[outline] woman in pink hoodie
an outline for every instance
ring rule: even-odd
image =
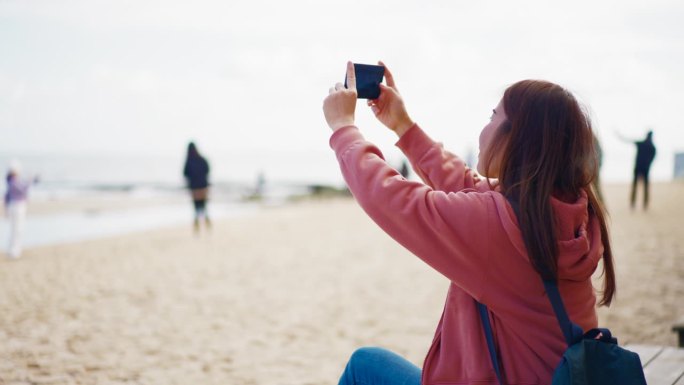
[[[323,106],[327,123],[334,132],[330,140],[345,179],[356,200],[373,220],[394,239],[451,281],[442,316],[421,370],[398,355],[379,348],[362,348],[353,353],[339,384],[498,384],[477,307],[477,301],[487,306],[503,383],[509,384],[548,384],[567,344],[545,291],[542,279],[556,281],[570,319],[585,331],[597,327],[596,296],[590,278],[603,258],[604,282],[599,305],[609,305],[615,293],[614,268],[604,209],[591,187],[598,165],[590,122],[571,93],[550,82],[527,80],[516,83],[507,89],[480,136],[479,174],[467,167],[463,161],[432,140],[408,115],[391,73],[385,68],[387,86],[381,84],[380,98],[367,102],[378,120],[398,135],[397,145],[405,154],[424,183],[407,180],[386,163],[380,150],[365,139],[355,125],[356,84],[353,64],[347,63],[347,89],[340,82],[331,88]],[[519,207],[518,217],[511,202]]]

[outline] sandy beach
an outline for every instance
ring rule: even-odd
[[[421,366],[441,311],[448,281],[387,237],[350,198],[305,201],[261,210],[244,217],[216,221],[211,232],[194,237],[190,224],[116,237],[28,249],[19,261],[0,260],[0,384],[336,384],[347,358],[357,346],[377,345],[391,348]],[[684,182],[653,184],[650,211],[628,209],[628,185],[604,186],[611,217],[611,228],[618,275],[618,296],[611,309],[599,309],[601,326],[610,328],[623,344],[638,343],[676,345],[676,336],[669,330],[673,322],[684,315]],[[30,215],[60,209],[46,205],[35,205]],[[83,203],[60,203],[70,210],[84,209]]]

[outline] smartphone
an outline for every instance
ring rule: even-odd
[[[356,78],[357,98],[362,99],[377,99],[380,95],[380,88],[379,84],[383,81],[384,73],[384,67],[377,65],[360,64],[354,63],[355,74]],[[346,74],[345,75],[345,89],[347,86]]]

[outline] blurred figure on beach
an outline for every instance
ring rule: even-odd
[[[596,152],[598,163],[598,169],[592,184],[593,187],[599,200],[604,201],[600,180],[600,171],[602,166],[603,158],[603,151],[598,137],[594,133],[594,145]]]
[[[656,149],[652,139],[653,131],[648,131],[646,137],[640,141],[630,140],[617,133],[619,138],[626,142],[633,143],[635,144],[637,148],[631,192],[630,201],[630,206],[633,210],[636,205],[637,186],[640,180],[643,185],[643,209],[647,210],[649,202],[649,174],[652,163],[656,155]]]
[[[399,171],[403,178],[408,179],[410,171],[406,160],[403,160]]]
[[[209,175],[210,169],[208,161],[199,152],[194,142],[189,142],[187,149],[187,155],[183,173],[186,179],[188,188],[189,188],[193,202],[195,214],[193,224],[194,229],[196,233],[200,231],[200,223],[203,218],[206,229],[211,227],[211,222],[207,210],[207,204],[209,189]]]
[[[251,199],[258,200],[262,199],[264,195],[266,183],[266,179],[265,174],[263,171],[259,171],[257,175],[257,179],[256,180],[254,189],[252,193]]]
[[[9,225],[10,233],[7,253],[9,258],[16,259],[20,257],[22,252],[22,236],[27,210],[28,192],[32,184],[38,182],[38,177],[35,177],[30,180],[22,180],[20,176],[21,166],[16,160],[10,163],[6,177],[7,188],[4,199],[5,214],[9,221]]]

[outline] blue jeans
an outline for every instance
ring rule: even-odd
[[[421,369],[402,357],[386,349],[375,347],[365,347],[357,350],[353,353],[339,381],[338,385],[420,385],[421,379]]]

